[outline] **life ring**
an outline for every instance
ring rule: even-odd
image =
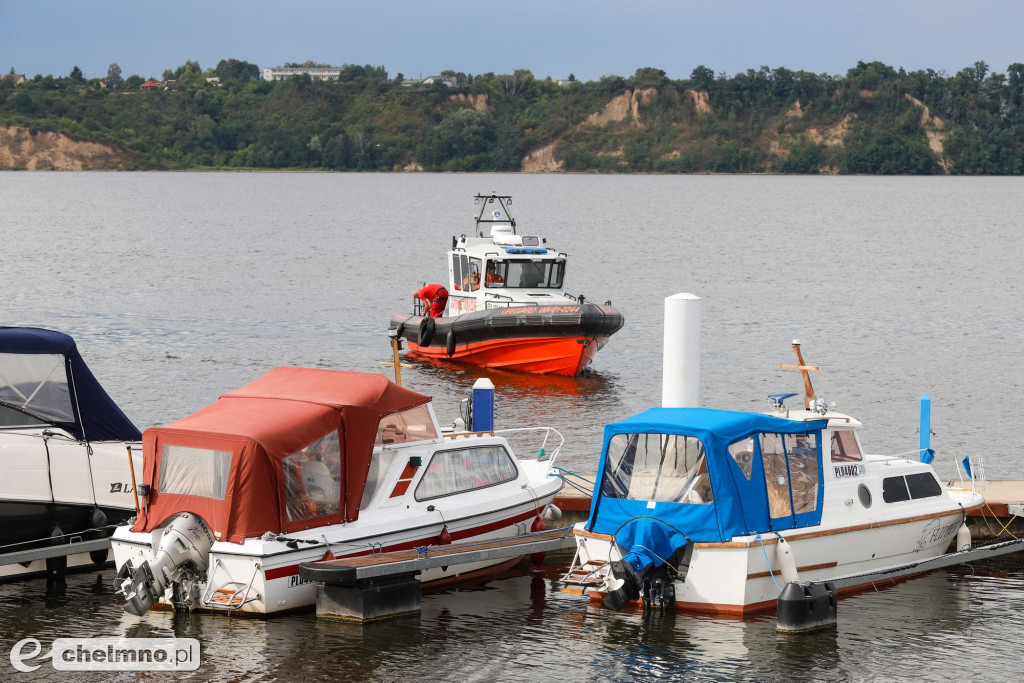
[[[450,329],[447,334],[446,341],[446,350],[448,357],[452,357],[454,355],[456,346],[456,339],[454,330]]]
[[[429,346],[435,334],[436,324],[432,317],[424,317],[421,322],[419,328],[419,338],[418,345],[424,347]]]

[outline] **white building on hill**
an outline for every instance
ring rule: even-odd
[[[262,78],[267,81],[275,81],[284,80],[292,76],[305,74],[314,79],[325,80],[339,80],[341,69],[333,67],[304,67],[292,68],[277,67],[273,68],[264,68],[262,71]]]

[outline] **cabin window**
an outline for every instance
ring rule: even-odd
[[[779,518],[816,511],[819,482],[817,436],[813,434],[788,434],[764,433],[759,436],[768,497],[770,518]]]
[[[941,486],[932,473],[928,472],[906,475],[907,486],[912,499],[919,499],[940,496],[943,490]]]
[[[754,439],[750,437],[741,441],[730,444],[728,448],[730,454],[748,481],[751,479],[754,453]]]
[[[516,479],[518,471],[511,457],[503,446],[480,446],[438,452],[433,455],[414,494],[417,501],[421,501],[492,486]]]
[[[504,278],[505,286],[509,288],[560,288],[563,282],[565,266],[565,261],[513,259],[506,262],[507,268]]]
[[[485,288],[504,288],[507,280],[508,272],[508,262],[500,260],[488,262],[485,277]]]
[[[336,431],[331,431],[325,436],[284,458],[282,465],[285,477],[286,511],[286,521],[304,520],[340,512],[341,486],[341,464],[339,439]]]
[[[608,497],[661,502],[692,503],[699,504],[713,502],[713,495],[707,469],[704,445],[697,437],[682,435],[650,433],[616,434],[609,442],[607,460],[600,494]]]
[[[453,288],[457,290],[461,289],[461,285],[464,271],[463,262],[467,257],[463,255],[455,254],[452,257],[452,280]]]
[[[928,472],[923,472],[904,476],[891,477],[883,479],[883,500],[888,503],[902,502],[911,499],[920,499],[940,496],[943,489],[932,473]]]
[[[481,259],[468,257],[464,255],[461,258],[461,278],[455,280],[456,288],[466,291],[475,291],[480,288],[481,278]]]
[[[910,499],[910,495],[903,476],[883,478],[882,493],[884,502],[889,503],[902,502]]]
[[[232,461],[232,451],[216,450],[164,444],[161,448],[161,459],[158,484],[158,492],[166,494],[189,495],[224,500]]]
[[[24,410],[41,418],[57,422],[74,422],[75,418],[67,380],[64,357],[60,354],[0,354],[0,402]]]
[[[375,442],[375,446],[381,446],[405,443],[424,440],[435,439],[437,435],[427,404],[423,404],[402,412],[389,415],[383,418],[379,423]]]
[[[838,430],[831,433],[831,462],[858,462],[862,461],[862,455],[855,434],[852,430]]]

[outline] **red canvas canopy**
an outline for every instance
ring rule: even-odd
[[[383,417],[430,402],[430,397],[397,385],[382,375],[309,368],[279,367],[238,390],[222,395],[216,402],[176,422],[144,431],[144,482],[152,487],[149,503],[132,530],[151,531],[175,513],[186,511],[204,518],[218,539],[237,542],[269,532],[281,533],[357,519],[379,422]],[[340,509],[334,513],[308,519],[290,520],[286,510],[285,459],[334,432],[340,445]],[[213,471],[222,468],[195,486],[174,487],[168,481],[161,492],[160,473],[173,470],[179,479],[191,477],[191,470]],[[161,468],[166,449],[179,454],[177,466]],[[211,484],[218,477],[224,481]]]

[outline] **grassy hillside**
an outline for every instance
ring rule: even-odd
[[[610,76],[591,82],[538,80],[529,71],[471,76],[451,73],[458,86],[406,84],[380,67],[346,65],[338,82],[322,82],[299,76],[275,84],[257,79],[255,64],[243,70],[231,59],[204,73],[192,62],[164,75],[177,77],[167,86],[145,92],[138,77],[115,82],[38,76],[17,86],[10,78],[0,81],[0,123],[36,132],[59,133],[74,141],[103,144],[108,150],[90,166],[147,169],[235,168],[365,170],[641,172],[681,173],[724,172],[916,174],[1024,174],[1024,64],[1011,65],[1006,74],[992,72],[980,62],[952,76],[927,70],[910,73],[879,63],[859,63],[842,77],[763,67],[729,77],[698,66],[687,80],[672,81],[659,69],[640,69],[630,78]],[[12,167],[26,166],[26,135],[6,135],[0,141],[20,139],[19,154],[0,155]],[[219,75],[220,85],[206,81]]]

